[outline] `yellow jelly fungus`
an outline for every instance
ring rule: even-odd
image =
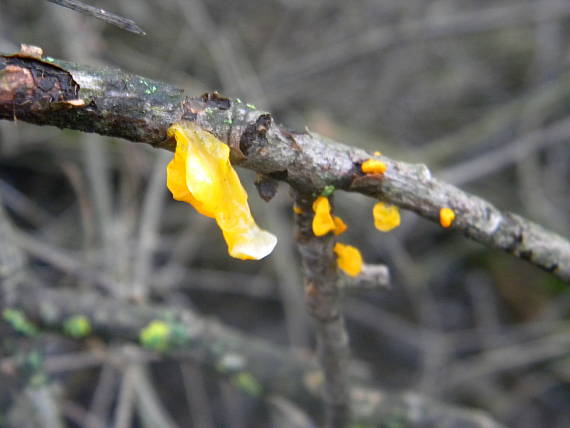
[[[337,264],[340,269],[350,276],[356,276],[360,273],[362,269],[363,263],[362,257],[359,250],[353,246],[336,243],[333,250],[337,256]]]
[[[447,228],[451,226],[455,218],[455,212],[451,209],[446,207],[440,209],[440,223],[442,227]]]
[[[333,218],[330,212],[331,208],[328,198],[324,196],[319,196],[313,203],[312,207],[315,214],[312,223],[312,229],[315,236],[322,236],[330,232],[335,230],[336,226]]]
[[[374,154],[374,156],[381,156],[381,152],[380,151],[376,151],[372,154]]]
[[[334,235],[339,235],[346,231],[348,227],[347,226],[345,222],[339,217],[337,216],[333,216],[333,219],[335,226],[334,232],[333,230]]]
[[[370,174],[382,174],[387,170],[387,166],[384,162],[374,159],[369,159],[364,162],[363,163],[361,168],[363,173]]]
[[[247,201],[247,194],[241,184],[238,176],[229,161],[229,147],[211,134],[189,121],[182,121],[172,125],[167,132],[169,137],[174,137],[177,143],[174,157],[167,167],[167,185],[174,199],[191,204],[199,213],[215,219],[223,234],[230,256],[241,259],[260,259],[271,253],[277,242],[277,238],[269,232],[260,229],[256,224],[251,214]]]
[[[293,207],[293,212],[298,215],[303,214],[303,211],[301,207],[296,204],[294,204]]]
[[[374,205],[373,210],[373,215],[375,227],[379,230],[385,232],[392,230],[400,225],[400,215],[398,207],[393,205],[386,204],[382,202],[379,202]]]

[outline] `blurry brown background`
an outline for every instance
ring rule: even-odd
[[[0,52],[16,52],[21,42],[41,46],[46,55],[81,63],[113,65],[134,73],[175,84],[196,95],[214,89],[272,112],[280,122],[294,129],[308,128],[344,143],[379,151],[396,159],[426,163],[435,175],[570,238],[570,3],[564,0],[384,0],[240,0],[97,1],[92,4],[134,19],[147,33],[143,38],[41,0],[3,0],[0,4]],[[46,284],[90,288],[95,274],[118,296],[189,306],[245,331],[284,345],[312,348],[313,338],[303,303],[299,265],[292,236],[291,202],[285,185],[268,205],[251,190],[251,206],[259,224],[280,237],[275,254],[258,263],[230,260],[216,225],[183,204],[172,201],[165,186],[165,166],[171,155],[138,145],[97,136],[19,123],[0,122],[0,195],[21,232],[19,238]],[[387,263],[394,279],[390,290],[356,292],[347,296],[347,314],[354,357],[383,388],[411,389],[447,402],[484,409],[509,427],[570,427],[570,363],[568,351],[570,296],[567,285],[523,262],[484,247],[406,212],[401,227],[387,235],[374,230],[371,215],[372,201],[358,195],[338,193],[336,199],[339,214],[350,225],[345,240],[359,247],[368,263]],[[150,365],[145,387],[160,397],[174,424],[184,426],[271,427],[267,407],[187,363],[182,380],[175,362]],[[122,375],[109,364],[96,369],[78,369],[55,379],[68,427],[82,426],[76,412],[97,411],[111,425],[113,419],[101,409],[112,408]],[[54,355],[84,351],[90,346],[54,338],[45,348]],[[253,174],[239,170],[245,185],[252,189]],[[131,426],[151,426],[139,414]]]

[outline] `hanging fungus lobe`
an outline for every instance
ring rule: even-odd
[[[340,269],[350,276],[356,276],[360,273],[362,269],[363,263],[362,257],[359,250],[353,246],[336,243],[333,249],[337,257],[337,264]]]
[[[455,218],[455,213],[452,209],[445,207],[440,209],[439,215],[440,221],[441,226],[445,228],[449,228],[452,224]]]
[[[189,203],[201,214],[215,219],[223,234],[230,256],[241,259],[260,259],[271,253],[277,242],[277,238],[270,233],[259,228],[252,217],[247,201],[247,194],[241,184],[238,176],[229,161],[229,147],[211,134],[189,121],[182,121],[172,125],[167,131],[168,137],[174,137],[176,141],[176,149],[174,157],[167,167],[167,185],[175,199]]]
[[[346,231],[348,227],[347,226],[345,222],[339,217],[337,216],[333,216],[333,220],[335,225],[335,229],[333,231],[334,235],[339,235]]]
[[[385,162],[380,161],[376,159],[369,159],[364,162],[363,163],[361,167],[362,172],[366,174],[382,174],[387,170],[387,166]]]
[[[373,210],[373,215],[375,227],[379,230],[385,232],[392,230],[400,225],[400,215],[399,210],[397,206],[387,204],[382,202],[379,202],[374,205]]]

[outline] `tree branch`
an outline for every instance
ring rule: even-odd
[[[339,274],[333,249],[336,239],[331,233],[320,237],[315,236],[312,230],[312,210],[314,196],[297,194],[294,202],[303,212],[296,214],[297,231],[296,238],[303,266],[305,286],[305,298],[308,310],[316,325],[317,337],[317,352],[324,376],[324,398],[326,421],[324,425],[328,428],[345,428],[350,422],[349,350],[349,337],[346,329]]]
[[[387,201],[413,211],[430,220],[437,221],[440,207],[451,207],[458,215],[452,227],[473,239],[494,248],[498,248],[547,270],[565,281],[570,283],[570,241],[517,215],[499,210],[488,202],[432,177],[426,166],[408,164],[379,156],[388,166],[388,171],[380,176],[364,176],[360,170],[361,162],[373,156],[362,150],[337,143],[309,131],[302,133],[291,132],[275,123],[272,116],[238,100],[224,98],[215,93],[193,98],[185,96],[182,90],[167,84],[106,67],[92,67],[74,64],[47,57],[42,59],[21,53],[0,56],[0,118],[103,134],[172,150],[175,142],[166,139],[166,130],[172,123],[182,119],[194,121],[230,146],[234,163],[288,183],[301,193],[312,193],[330,185],[342,190],[357,192]]]

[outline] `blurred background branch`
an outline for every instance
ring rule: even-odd
[[[567,237],[570,229],[570,147],[567,136],[569,33],[568,4],[563,0],[519,1],[426,0],[375,2],[248,0],[230,4],[220,0],[111,2],[98,0],[91,4],[132,18],[148,32],[144,39],[85,16],[35,0],[4,0],[0,5],[0,52],[17,52],[20,42],[43,47],[48,55],[84,64],[109,65],[197,94],[216,89],[233,99],[248,100],[293,128],[304,129],[397,159],[428,164],[434,175]],[[303,309],[295,241],[289,236],[293,223],[289,197],[282,191],[266,206],[250,191],[250,201],[260,223],[280,236],[276,257],[251,265],[229,260],[209,223],[157,193],[161,152],[103,137],[0,121],[0,190],[9,217],[16,225],[15,239],[28,255],[28,269],[51,291],[90,293],[152,306],[172,306],[219,318],[224,324],[289,350],[312,349],[314,330]],[[351,336],[354,374],[385,390],[412,390],[429,399],[425,409],[437,408],[440,402],[483,409],[507,426],[566,428],[570,423],[566,342],[570,301],[567,286],[560,280],[521,261],[473,243],[405,211],[400,228],[388,234],[372,233],[371,200],[354,193],[341,193],[335,199],[336,211],[349,225],[345,240],[361,248],[366,262],[390,266],[390,289],[346,289],[346,326]],[[167,426],[310,426],[316,423],[292,402],[271,398],[269,402],[259,400],[191,361],[180,363],[131,348],[132,341],[106,339],[96,331],[90,339],[77,341],[43,331],[40,338],[23,337],[1,322],[3,361],[19,360],[27,373],[3,378],[0,389],[0,426],[6,419],[6,407],[27,418],[29,426],[40,420],[53,426],[128,426],[159,421]],[[38,356],[58,368],[44,376],[34,376]],[[403,425],[402,417],[392,413],[391,425]],[[405,403],[424,403],[415,392]],[[243,181],[251,184],[254,177],[242,169]]]
[[[95,7],[90,6],[80,1],[74,0],[46,0],[50,2],[99,19],[109,24],[117,26],[119,28],[138,34],[145,35],[144,31],[138,27],[134,21]]]
[[[44,358],[34,369],[38,373],[51,376],[64,372],[72,372],[106,364],[126,368],[118,395],[119,404],[116,410],[116,424],[130,427],[133,409],[122,408],[138,394],[140,400],[142,417],[160,426],[174,426],[155,393],[142,364],[165,359],[175,361],[182,366],[192,360],[251,396],[284,399],[311,415],[319,406],[319,399],[324,379],[311,359],[300,350],[295,353],[241,333],[181,307],[135,304],[90,292],[79,293],[75,290],[53,290],[30,272],[25,255],[17,245],[12,225],[0,207],[0,238],[4,244],[0,259],[2,294],[1,306],[6,320],[6,311],[16,307],[21,313],[22,320],[27,319],[43,328],[69,333],[69,320],[80,314],[88,320],[90,332],[111,343],[116,340],[146,344],[142,337],[148,326],[161,320],[172,330],[160,354],[126,346],[103,348],[86,353],[69,353]],[[348,406],[352,400],[356,422],[367,424],[396,417],[418,426],[423,426],[434,418],[438,423],[456,426],[467,423],[482,427],[501,427],[482,413],[449,407],[412,393],[397,394],[371,389],[362,380],[351,387],[354,393],[341,397],[331,396],[337,406]],[[12,358],[0,359],[0,375],[6,386],[11,381],[25,375],[27,361],[22,361],[16,353]],[[57,394],[48,386],[38,384],[33,394],[37,396],[41,391],[55,408],[54,413],[70,412],[73,420],[80,411],[73,403],[66,403],[61,410],[57,410]],[[8,420],[12,424],[22,416],[15,410]],[[334,391],[339,389],[334,380],[340,373],[335,373],[332,379]],[[42,408],[40,417],[46,417],[47,409]],[[348,361],[344,359],[344,371],[348,370]],[[356,382],[361,375],[355,373],[352,377]],[[333,427],[346,422],[332,421]],[[92,426],[100,426],[101,421],[95,421]],[[319,305],[318,311],[329,310]],[[326,342],[324,351],[331,352]],[[29,419],[24,424],[36,423]],[[61,421],[52,426],[63,426]],[[324,358],[332,361],[330,354]],[[85,414],[83,420],[92,416]]]

